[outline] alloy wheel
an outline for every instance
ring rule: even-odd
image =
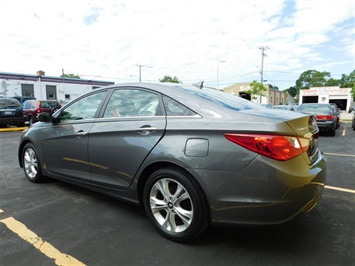
[[[150,191],[150,207],[153,215],[157,222],[166,230],[170,232],[177,233],[183,232],[188,229],[193,219],[194,211],[191,197],[183,185],[173,179],[168,178],[164,178],[158,180],[152,187]]]
[[[28,178],[31,179],[35,178],[37,174],[38,168],[37,156],[35,152],[32,148],[27,148],[24,153],[24,166],[25,172]]]

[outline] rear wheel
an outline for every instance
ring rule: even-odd
[[[204,195],[194,179],[189,174],[174,168],[163,168],[153,173],[149,178],[144,189],[144,207],[147,215],[154,226],[163,236],[174,241],[181,242],[186,242],[195,238],[206,229],[209,224],[208,205]]]
[[[24,148],[23,151],[22,156],[24,171],[27,178],[32,182],[37,183],[42,182],[46,179],[42,174],[41,166],[38,158],[37,153],[34,147],[31,143],[27,143]]]

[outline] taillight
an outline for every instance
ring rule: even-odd
[[[232,134],[226,133],[225,137],[232,142],[244,147],[257,153],[276,160],[285,161],[293,158],[299,155],[308,150],[310,143],[309,139],[304,138],[300,138],[289,136],[270,135],[248,134]]]
[[[330,115],[317,115],[317,119],[320,120],[333,120],[334,118],[334,116]]]

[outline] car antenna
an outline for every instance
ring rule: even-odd
[[[191,85],[196,86],[200,88],[201,90],[203,87],[203,85],[204,81],[199,81],[201,82],[198,82]]]

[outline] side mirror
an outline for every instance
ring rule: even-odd
[[[51,114],[44,112],[42,113],[41,113],[37,115],[37,119],[41,122],[51,122],[52,118]]]

